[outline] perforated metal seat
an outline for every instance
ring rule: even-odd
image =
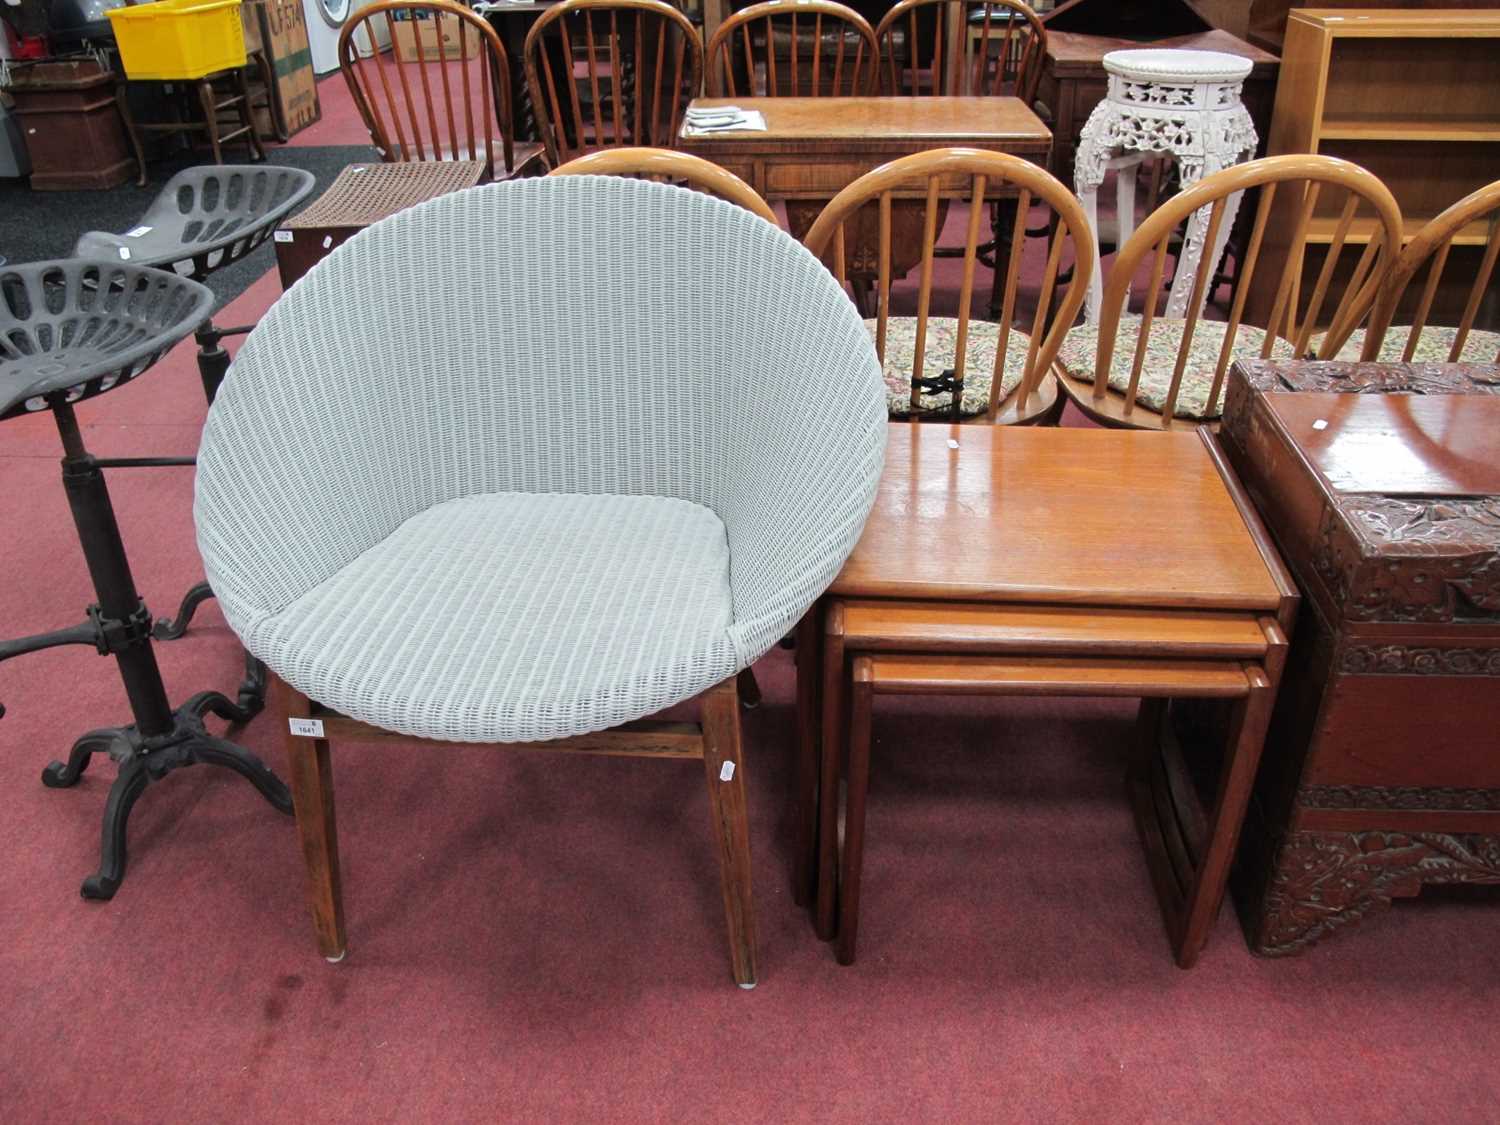
[[[73,256],[160,267],[197,280],[245,256],[264,242],[280,219],[312,192],[316,181],[311,172],[291,167],[260,165],[207,165],[186,169],[169,180],[140,221],[123,235],[100,231],[85,232],[75,247]]]
[[[209,317],[214,295],[197,281],[133,263],[71,259],[0,268],[0,418],[48,409],[48,397],[64,391],[69,403],[90,397],[144,372],[169,348]]]

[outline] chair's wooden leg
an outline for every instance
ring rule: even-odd
[[[762,694],[752,668],[747,667],[738,674],[737,684],[741,705],[748,710],[758,707],[762,701]]]
[[[820,641],[821,603],[809,609],[797,626],[796,641],[796,674],[798,738],[792,813],[795,837],[793,843],[792,892],[795,905],[806,907],[812,902],[815,889],[818,810]]]
[[[242,67],[235,71],[236,83],[236,91],[239,97],[239,118],[243,127],[247,130],[248,143],[254,163],[266,161],[266,153],[256,130],[251,103],[251,96],[246,67]]]
[[[815,931],[822,940],[829,941],[835,937],[837,883],[839,788],[841,759],[845,742],[845,716],[843,614],[840,602],[828,602],[825,618],[821,664],[822,693],[818,814],[817,889],[815,917]]]
[[[842,965],[854,964],[856,950],[864,832],[869,771],[873,694],[870,657],[858,657],[853,661],[850,683],[850,705],[845,832],[837,906],[836,958]]]
[[[128,82],[122,76],[115,89],[116,105],[138,165],[137,187],[144,187],[147,182],[146,160],[139,130],[129,105],[128,92]]]
[[[197,83],[197,92],[205,119],[206,130],[215,164],[223,164],[223,159],[219,136],[217,112],[215,106],[215,96],[211,82],[206,77]]]
[[[702,698],[702,721],[706,778],[721,873],[722,890],[728,928],[731,964],[734,977],[741,988],[750,989],[757,984],[756,949],[748,823],[738,697],[733,678],[708,691]]]
[[[326,739],[299,735],[287,732],[287,744],[290,784],[307,877],[308,898],[320,953],[331,962],[342,961],[347,949],[342,903],[341,886],[329,744]],[[284,684],[282,689],[287,719],[310,717],[307,698]]]
[[[1205,945],[1222,903],[1230,868],[1248,804],[1262,750],[1274,698],[1274,687],[1262,668],[1252,667],[1246,669],[1250,685],[1249,695],[1236,703],[1230,723],[1230,736],[1215,803],[1208,822],[1207,847],[1196,866],[1195,877],[1184,906],[1181,935],[1176,935],[1176,960],[1181,969],[1192,968]]]

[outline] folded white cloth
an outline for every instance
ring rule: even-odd
[[[749,131],[766,131],[767,127],[763,114],[756,110],[745,111],[735,107],[723,107],[713,110],[688,110],[685,121],[688,134],[698,135],[722,132]]]

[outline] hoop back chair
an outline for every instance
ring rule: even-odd
[[[337,44],[340,69],[382,161],[484,160],[490,179],[504,179],[519,172],[535,171],[540,161],[540,145],[519,143],[514,139],[509,58],[497,33],[481,16],[449,0],[382,0],[359,9],[343,27]],[[421,38],[413,36],[412,58],[401,58],[401,48],[362,59],[353,38],[359,27],[383,21],[394,43],[395,15],[403,13],[411,20],[431,23],[441,45],[446,31],[456,30],[457,57],[447,57],[452,48],[425,46]]]
[[[1014,95],[1030,106],[1035,100],[1046,52],[1047,31],[1039,16],[1022,0],[984,0],[955,3],[950,0],[900,0],[881,20],[875,32],[879,51],[879,87],[884,93],[914,96],[926,94],[985,96]]]
[[[706,86],[709,96],[860,96],[872,91],[877,56],[875,35],[869,23],[857,11],[831,0],[766,0],[733,13],[718,28],[708,45]]]
[[[674,147],[687,105],[700,89],[704,47],[696,29],[682,12],[662,0],[565,0],[544,12],[527,34],[524,59],[529,90],[551,167],[598,148],[629,146]]]
[[[1068,396],[1082,412],[1104,425],[1164,429],[1190,427],[1218,421],[1228,367],[1236,357],[1294,358],[1308,354],[1315,327],[1330,307],[1330,333],[1318,347],[1318,358],[1330,358],[1334,339],[1346,336],[1391,264],[1402,233],[1400,210],[1389,190],[1371,172],[1344,160],[1318,155],[1285,155],[1248,162],[1214,174],[1166,201],[1143,222],[1119,251],[1106,281],[1099,324],[1074,328],[1058,353],[1058,376]],[[1259,188],[1259,197],[1227,322],[1207,320],[1201,316],[1207,280],[1213,274],[1242,193]],[[1182,224],[1190,224],[1182,244],[1205,247],[1201,255],[1182,254],[1172,285],[1190,287],[1186,318],[1158,316],[1167,251]],[[1258,266],[1277,267],[1276,255],[1283,257],[1266,329],[1244,323],[1245,304]],[[1317,262],[1311,230],[1315,216],[1334,218],[1313,288],[1304,298],[1299,289],[1304,261]],[[1126,313],[1131,283],[1149,263],[1149,280],[1140,317]],[[1289,229],[1269,220],[1279,193],[1294,201],[1294,220]],[[1363,247],[1348,268],[1362,235]]]
[[[842,282],[848,277],[849,241],[845,226],[873,201],[878,211],[876,317],[865,324],[874,337],[887,387],[888,409],[896,417],[933,412],[944,419],[981,418],[998,423],[1034,423],[1052,416],[1062,403],[1050,371],[1056,352],[1077,316],[1095,265],[1093,245],[1080,203],[1060,182],[1038,166],[1011,155],[964,148],[929,150],[892,161],[855,181],[829,202],[804,241],[811,252],[831,259],[833,272]],[[998,324],[971,316],[985,202],[989,194],[1008,187],[1019,192],[1010,252],[1004,265],[1003,299]],[[922,193],[923,232],[915,317],[892,315],[893,212],[900,194]],[[934,262],[943,194],[967,196],[969,207],[958,304],[953,317],[933,316]],[[1048,246],[1040,289],[1029,332],[1016,328],[1025,224],[1033,200],[1046,203],[1057,217],[1057,228]],[[1072,265],[1072,278],[1064,290],[1058,285],[1059,270]]]
[[[195,503],[199,547],[230,626],[284,683],[292,784],[320,952],[337,960],[346,949],[330,776],[330,742],[347,738],[442,747],[457,742],[704,761],[736,981],[749,988],[756,978],[736,676],[781,639],[833,579],[864,527],[884,457],[885,419],[875,351],[847,299],[819,263],[782,231],[738,206],[674,186],[600,175],[515,180],[447,195],[376,223],[333,251],[274,306],[243,346],[204,427]],[[701,696],[702,724],[661,722],[647,716]],[[507,245],[508,254],[455,255],[432,246]],[[596,230],[588,245],[558,245],[557,229]],[[563,388],[568,408],[536,387]]]
[[[1405,247],[1373,298],[1369,324],[1338,343],[1337,358],[1389,362],[1457,362],[1500,363],[1500,286],[1494,285],[1497,260],[1500,256],[1500,181],[1496,181],[1459,200],[1424,225]],[[1466,276],[1467,264],[1445,273],[1455,244],[1481,251],[1471,279]],[[1409,288],[1425,266],[1427,272],[1412,309],[1410,324],[1393,324],[1403,307],[1410,302]],[[1461,309],[1455,326],[1432,322],[1435,316],[1450,317],[1434,312],[1435,303]],[[1476,321],[1490,324],[1490,328],[1476,327]]]
[[[747,183],[718,165],[691,154],[662,149],[641,147],[602,150],[576,159],[550,172],[548,176],[593,175],[638,177],[660,182],[674,183],[718,197],[743,208],[775,225],[780,225],[774,211]]]

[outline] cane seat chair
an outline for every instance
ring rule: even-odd
[[[826,270],[783,232],[737,205],[674,186],[618,177],[568,176],[507,181],[438,198],[375,224],[339,247],[274,306],[242,348],[204,429],[195,505],[199,547],[230,626],[288,687],[289,762],[320,950],[332,960],[345,953],[328,745],[344,738],[442,745],[464,742],[704,760],[736,981],[755,982],[748,840],[735,678],[791,628],[834,577],[863,529],[881,469],[886,429],[877,359],[858,317]],[[646,718],[701,695],[702,726]],[[505,245],[508,253],[457,256],[431,253],[431,245]],[[593,230],[587,252],[559,251],[556,230]]]
[[[543,13],[526,35],[524,59],[528,89],[551,167],[596,149],[612,147],[674,147],[687,105],[700,89],[703,66],[703,42],[687,16],[663,0],[563,0]]]
[[[498,34],[480,15],[450,0],[383,0],[361,8],[342,26],[338,46],[339,66],[380,158],[387,163],[452,160],[484,161],[488,178],[495,180],[541,172],[542,147],[515,139],[511,98],[510,62]],[[397,16],[430,23],[437,47],[414,35],[411,47],[361,57],[354,40],[359,28],[366,28],[373,41],[375,25],[383,23],[393,42]]]
[[[1248,162],[1211,175],[1165,202],[1144,221],[1118,253],[1106,281],[1099,323],[1074,328],[1057,352],[1057,375],[1068,397],[1084,414],[1104,425],[1149,429],[1189,428],[1217,422],[1222,410],[1224,384],[1230,363],[1239,358],[1296,358],[1309,354],[1315,329],[1327,309],[1331,333],[1346,335],[1390,267],[1401,238],[1401,217],[1395,198],[1373,174],[1347,161],[1318,155],[1286,155]],[[1259,188],[1259,199],[1227,322],[1202,317],[1206,282],[1214,272],[1243,192]],[[1189,286],[1186,317],[1159,316],[1167,251],[1183,224],[1190,224],[1180,244],[1206,248],[1195,258],[1190,250],[1181,254],[1172,286]],[[1257,268],[1280,269],[1266,328],[1244,323],[1245,306]],[[1146,268],[1150,277],[1140,315],[1127,312],[1131,282]],[[1332,216],[1332,232],[1319,257],[1309,231],[1315,216]],[[1293,201],[1291,223],[1269,222],[1278,194]],[[1298,287],[1304,264],[1319,264],[1315,284],[1304,294]],[[1322,341],[1316,358],[1330,358],[1332,339]]]
[[[845,5],[826,0],[764,0],[732,14],[719,26],[709,43],[706,55],[706,90],[710,97],[767,96],[862,96],[872,91],[877,47],[873,30],[863,16]]]
[[[775,225],[780,225],[773,210],[746,182],[718,165],[691,154],[662,149],[641,147],[602,150],[573,160],[551,172],[548,176],[591,175],[626,176],[676,184],[707,193],[742,207]]]
[[[1425,224],[1405,247],[1374,298],[1369,326],[1356,329],[1341,345],[1334,358],[1417,363],[1470,362],[1488,364],[1500,363],[1500,285],[1496,284],[1496,266],[1500,253],[1500,180],[1467,195]],[[1457,316],[1434,313],[1435,301],[1442,295]],[[1427,268],[1420,290],[1414,290],[1411,283]],[[1454,245],[1461,246],[1458,257],[1466,264],[1452,262]],[[1456,324],[1432,323],[1438,317],[1457,320]],[[1392,324],[1403,313],[1411,318],[1409,323]]]
[[[1038,14],[1020,0],[970,0],[958,3],[947,0],[899,0],[880,21],[875,31],[879,54],[878,86],[883,93],[898,95],[1016,96],[1029,106],[1035,101],[1046,53],[1047,31]]]
[[[861,177],[832,199],[804,240],[811,251],[824,257],[841,281],[848,275],[849,239],[844,230],[863,209],[875,205],[878,235],[875,240],[876,316],[866,321],[881,361],[889,411],[893,417],[927,416],[943,420],[985,420],[1001,424],[1034,423],[1053,418],[1063,404],[1050,369],[1059,346],[1077,315],[1096,261],[1085,217],[1074,195],[1046,171],[1015,156],[965,148],[934,149],[895,160]],[[981,219],[990,194],[1007,189],[1019,195],[1009,252],[1002,264],[1001,313],[997,323],[972,316]],[[968,198],[969,208],[958,303],[949,317],[933,311],[935,247],[944,194]],[[920,198],[923,226],[915,315],[896,315],[892,302],[893,213],[901,195]],[[1045,250],[1040,288],[1027,330],[1014,326],[1020,315],[1020,269],[1027,244],[1021,229],[1034,202],[1045,204],[1057,218],[1056,230]],[[1059,285],[1059,270],[1071,267],[1072,281]]]

